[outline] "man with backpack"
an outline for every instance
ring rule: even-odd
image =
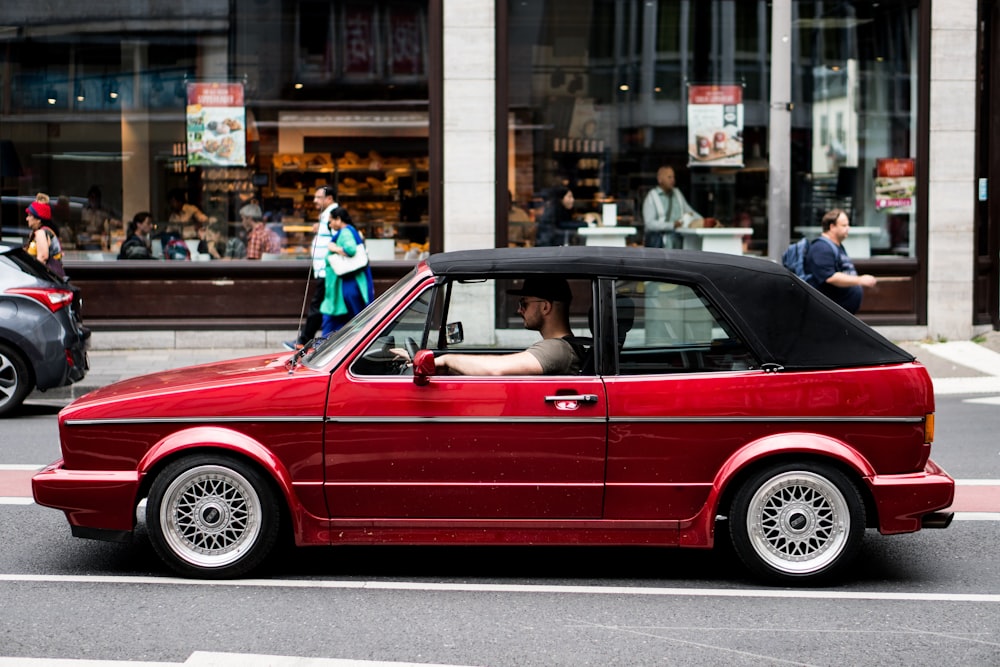
[[[856,268],[844,249],[842,243],[848,236],[850,224],[847,214],[842,209],[833,209],[824,215],[821,222],[822,232],[820,237],[810,243],[803,259],[803,272],[808,283],[849,312],[853,314],[859,310],[862,299],[862,288],[876,286],[876,278],[869,274],[858,275]]]

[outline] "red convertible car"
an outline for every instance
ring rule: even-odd
[[[638,545],[707,548],[727,538],[751,573],[774,583],[811,584],[841,574],[858,551],[866,527],[887,535],[948,526],[955,482],[930,459],[934,419],[933,385],[925,369],[906,353],[775,263],[766,260],[700,252],[626,248],[561,247],[452,252],[429,257],[337,333],[302,350],[180,369],[119,382],[79,398],[58,415],[62,457],[32,479],[35,501],[64,512],[76,537],[129,540],[144,499],[146,528],[156,551],[173,570],[190,577],[241,577],[264,565],[283,537],[299,545],[408,544]],[[574,371],[545,374],[453,375],[438,367],[442,356],[520,353],[541,338],[528,311],[553,308],[557,300],[568,314]],[[564,287],[525,299],[524,281]]]

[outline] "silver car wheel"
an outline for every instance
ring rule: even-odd
[[[792,471],[774,476],[761,486],[751,498],[745,520],[750,544],[760,559],[776,570],[792,574],[806,574],[822,570],[839,558],[848,542],[851,525],[851,518],[847,500],[838,488],[826,478],[810,472]]]
[[[167,488],[159,508],[159,522],[166,545],[180,560],[199,568],[222,568],[240,559],[257,544],[261,529],[262,508],[260,499],[249,481],[239,473],[226,467],[215,465],[202,465],[187,470],[177,476]]]
[[[29,384],[30,380],[27,367],[22,359],[11,349],[4,345],[0,344],[0,415],[7,413],[22,404],[32,388]]]

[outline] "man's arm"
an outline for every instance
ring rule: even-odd
[[[875,286],[876,282],[875,277],[869,274],[854,275],[838,271],[830,276],[825,282],[836,287],[850,287],[854,286],[871,287]]]
[[[434,358],[437,369],[445,369],[453,374],[462,375],[477,375],[488,376],[511,375],[539,375],[544,372],[541,364],[536,357],[527,351],[503,355],[453,354],[445,354]]]

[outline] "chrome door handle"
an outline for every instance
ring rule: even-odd
[[[597,403],[599,399],[598,395],[594,394],[569,394],[565,395],[561,395],[545,396],[545,402],[568,401],[575,401],[583,403]]]

